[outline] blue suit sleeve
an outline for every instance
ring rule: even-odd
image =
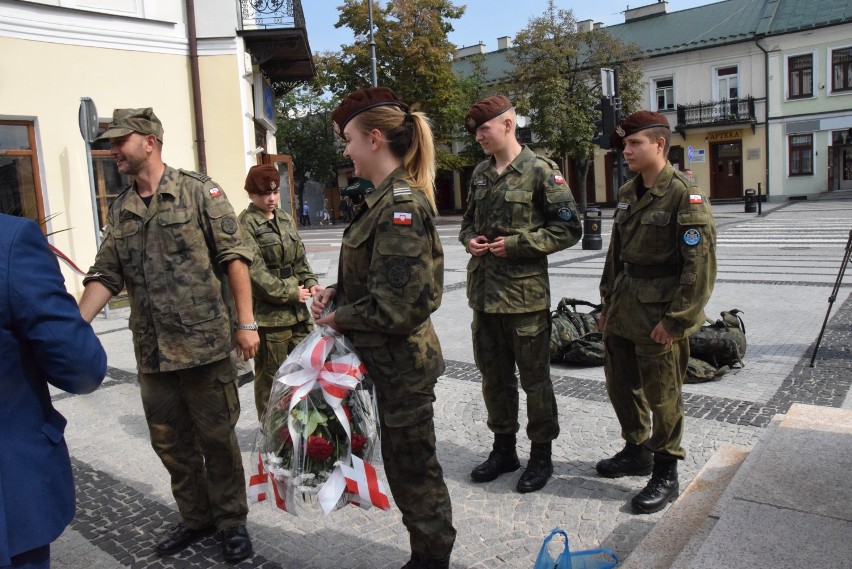
[[[56,259],[50,251],[46,240],[35,223],[25,223],[13,239],[12,248],[14,276],[8,284],[13,328],[28,345],[34,354],[46,380],[51,384],[65,391],[77,394],[90,393],[100,385],[106,373],[106,353],[90,325],[81,316],[77,304],[67,291]]]

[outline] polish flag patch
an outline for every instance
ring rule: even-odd
[[[215,198],[221,196],[222,194],[221,190],[217,187],[214,187],[209,190],[211,197]]]
[[[393,225],[412,225],[412,214],[408,212],[394,212],[393,217]]]
[[[566,182],[565,181],[562,175],[556,174],[554,177],[554,182],[557,184],[563,184]]]
[[[698,204],[703,203],[703,199],[702,195],[698,194],[690,194],[689,198],[691,204]]]

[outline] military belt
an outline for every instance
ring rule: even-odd
[[[663,265],[647,266],[624,263],[624,273],[627,277],[643,279],[648,279],[675,276],[679,273],[677,265]]]
[[[278,277],[282,279],[292,277],[294,273],[293,267],[292,265],[289,265],[276,269]]]

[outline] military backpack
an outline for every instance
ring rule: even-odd
[[[742,311],[738,309],[721,312],[721,318],[713,322],[708,319],[708,324],[703,326],[689,337],[690,356],[712,364],[716,367],[742,365],[747,348],[745,327],[742,319],[739,315]]]
[[[684,383],[689,384],[693,384],[714,381],[726,373],[731,370],[729,366],[724,366],[717,368],[711,364],[697,358],[691,357],[688,360],[687,370],[684,379]]]
[[[564,363],[593,366],[603,365],[604,355],[602,336],[598,323],[603,306],[585,301],[568,298],[563,298],[559,303],[556,310],[551,313],[550,361],[556,363]],[[581,312],[577,311],[578,304],[592,308],[591,312]]]

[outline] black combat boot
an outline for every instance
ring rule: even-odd
[[[472,480],[476,482],[488,482],[494,480],[501,474],[516,471],[520,466],[516,450],[516,434],[495,434],[493,448],[487,460],[473,469],[471,473]]]
[[[449,569],[450,565],[450,556],[448,555],[443,558],[428,558],[420,554],[412,552],[412,558],[400,569]]]
[[[553,472],[553,467],[551,457],[551,442],[546,443],[532,443],[530,457],[527,467],[521,476],[517,484],[517,490],[521,493],[527,493],[537,491],[544,487],[547,481],[551,476]]]
[[[644,489],[635,496],[632,501],[633,512],[639,514],[650,514],[660,511],[669,503],[675,500],[679,494],[679,485],[677,471],[677,459],[668,455],[655,454],[652,477]]]
[[[643,446],[627,442],[623,449],[610,458],[599,461],[595,467],[599,475],[608,478],[614,478],[626,476],[632,476],[647,475],[652,472],[653,460],[653,453]]]

